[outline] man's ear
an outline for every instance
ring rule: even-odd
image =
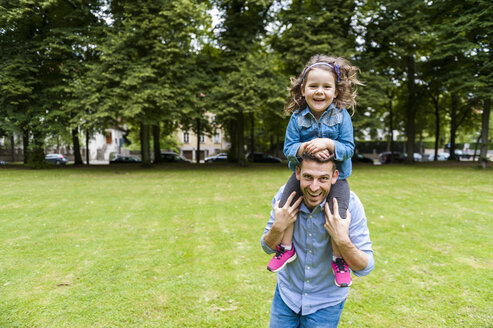
[[[296,179],[300,181],[301,179],[301,174],[300,167],[298,164],[295,169]]]
[[[335,184],[337,181],[339,175],[339,171],[336,169],[333,174],[332,177],[331,184]]]

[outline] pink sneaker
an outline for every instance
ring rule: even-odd
[[[283,269],[286,265],[287,264],[295,260],[297,258],[294,246],[293,244],[291,250],[285,250],[284,246],[278,245],[277,246],[277,251],[275,255],[270,261],[268,264],[267,269],[272,272],[277,272]]]
[[[343,258],[337,258],[335,262],[333,260],[332,263],[332,267],[334,272],[335,278],[335,284],[339,287],[347,287],[351,286],[352,283],[350,271],[346,263]]]

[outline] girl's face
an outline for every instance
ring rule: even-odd
[[[305,85],[302,89],[302,93],[312,113],[315,117],[318,120],[324,112],[330,105],[337,96],[335,77],[333,73],[324,69],[312,68],[305,77],[306,81]]]

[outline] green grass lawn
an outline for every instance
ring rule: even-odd
[[[147,169],[132,167],[63,168],[46,170],[0,169],[0,327],[267,327],[270,307],[277,278],[265,268],[270,257],[261,251],[260,238],[269,217],[271,198],[291,173],[285,166],[254,166],[244,169],[224,165],[200,167],[164,166]],[[356,166],[350,181],[351,189],[357,193],[365,206],[375,254],[376,268],[368,277],[355,278],[339,327],[490,327],[493,323],[493,171],[467,167],[429,165]]]

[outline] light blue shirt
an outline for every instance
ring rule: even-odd
[[[287,128],[286,133],[284,147],[284,153],[289,162],[288,166],[294,173],[296,165],[300,164],[296,155],[301,144],[315,138],[329,138],[335,141],[335,156],[336,166],[339,171],[339,179],[346,179],[351,175],[352,167],[351,158],[354,152],[354,145],[353,128],[351,118],[346,109],[339,110],[332,103],[327,110],[322,114],[318,122],[311,112],[308,107],[301,111],[293,113]]]
[[[302,315],[308,315],[320,309],[338,304],[345,300],[349,292],[349,288],[340,288],[335,285],[333,271],[331,266],[332,252],[330,237],[324,227],[325,220],[324,203],[310,212],[302,202],[300,206],[294,229],[293,242],[297,255],[297,259],[290,263],[282,270],[277,273],[277,280],[280,294],[284,302],[297,314],[301,311]],[[352,272],[357,276],[363,276],[369,274],[374,269],[374,258],[364,209],[358,197],[352,191],[350,195],[349,210],[351,214],[351,221],[349,229],[349,236],[353,244],[368,255],[368,265],[364,270]],[[275,252],[264,243],[264,236],[271,228],[274,221],[274,212],[272,209],[269,220],[261,239],[261,244],[264,251],[270,255]],[[282,197],[283,185],[272,201],[272,207]]]

